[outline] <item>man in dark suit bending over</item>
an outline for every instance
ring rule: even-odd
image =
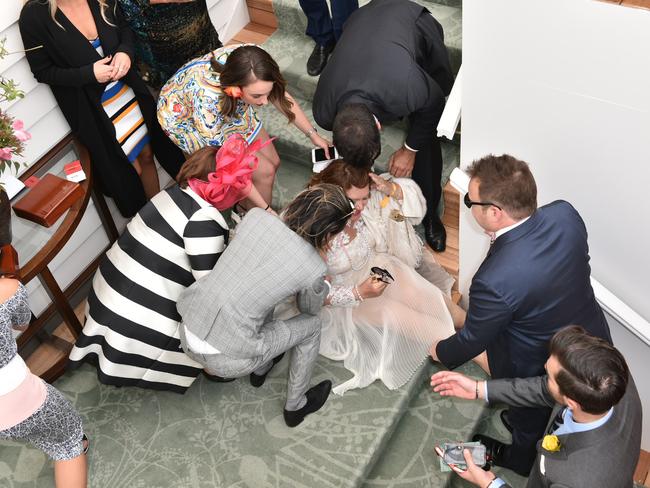
[[[555,334],[550,342],[550,356],[546,363],[546,375],[527,379],[507,379],[479,382],[455,372],[442,371],[432,376],[431,381],[434,390],[444,396],[454,396],[467,399],[482,398],[487,401],[519,406],[553,406],[553,412],[544,433],[537,445],[537,458],[527,484],[529,488],[556,487],[591,488],[598,487],[631,487],[641,444],[642,407],[636,387],[621,353],[606,341],[589,335],[579,326],[570,326]],[[510,487],[503,480],[475,465],[467,452],[467,470],[452,469],[465,479],[482,488]]]
[[[548,354],[548,342],[555,332],[572,323],[580,324],[591,334],[612,343],[609,329],[602,311],[596,301],[590,282],[590,270],[586,228],[577,211],[567,202],[559,200],[537,209],[537,191],[535,181],[526,163],[508,155],[496,156],[491,155],[474,162],[467,170],[470,176],[469,191],[464,200],[477,222],[493,240],[490,250],[474,276],[469,291],[469,304],[464,327],[451,337],[432,345],[431,355],[452,370],[486,350],[490,373],[493,378],[528,378],[543,374]],[[479,436],[495,457],[495,464],[507,467],[526,477],[536,456],[535,443],[543,434],[551,409],[516,406],[508,410],[504,423],[512,432],[513,444],[509,446],[487,437]]]
[[[320,77],[313,101],[313,115],[319,126],[331,131],[337,114],[346,104],[359,103],[365,105],[381,124],[408,118],[409,128],[404,145],[391,156],[389,170],[396,177],[412,177],[421,188],[427,203],[427,213],[423,221],[427,243],[437,252],[445,250],[446,238],[445,230],[436,212],[441,194],[442,153],[436,134],[436,128],[453,83],[453,78],[440,24],[433,18],[426,8],[407,0],[372,0],[369,4],[357,10],[349,17],[335,50]],[[373,161],[362,161],[361,166],[371,165]],[[349,164],[356,164],[347,160],[346,154],[340,153]]]

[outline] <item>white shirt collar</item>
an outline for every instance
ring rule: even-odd
[[[525,222],[531,217],[529,216],[507,227],[505,227],[495,232],[495,239],[521,225]]]

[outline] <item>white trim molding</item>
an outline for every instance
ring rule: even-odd
[[[450,140],[454,138],[461,116],[461,102],[462,94],[461,90],[462,84],[462,64],[456,77],[453,87],[447,99],[446,104],[438,124],[437,127],[437,137],[445,137]]]
[[[592,276],[591,283],[597,300],[603,309],[617,321],[650,347],[650,323],[615,295]]]

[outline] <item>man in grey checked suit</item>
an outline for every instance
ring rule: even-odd
[[[326,380],[309,389],[312,372],[319,351],[321,323],[318,315],[329,289],[324,279],[327,268],[319,253],[333,236],[343,229],[353,210],[342,189],[333,185],[319,185],[303,192],[285,209],[284,222],[276,216],[257,208],[250,210],[237,228],[237,234],[210,273],[190,286],[180,297],[176,306],[183,320],[180,329],[181,345],[188,356],[202,364],[209,373],[228,378],[250,375],[251,385],[260,387],[269,371],[285,351],[291,351],[287,396],[284,413],[285,422],[291,427],[298,425],[308,414],[316,411],[326,402],[332,383]],[[291,296],[297,296],[298,315],[287,320],[273,320],[274,307]]]
[[[569,326],[556,333],[550,343],[550,356],[546,364],[547,375],[522,379],[503,379],[481,382],[466,377],[458,373],[445,371],[434,374],[430,380],[434,390],[442,395],[471,399],[482,398],[492,403],[503,403],[513,406],[548,406],[554,408],[544,436],[537,444],[538,455],[528,480],[527,487],[572,488],[620,488],[633,486],[633,476],[640,450],[642,411],[638,393],[625,361],[620,352],[604,340],[587,334],[580,326]],[[510,487],[507,483],[489,471],[485,471],[475,465],[466,449],[467,471],[452,465],[453,470],[463,478],[482,488]]]

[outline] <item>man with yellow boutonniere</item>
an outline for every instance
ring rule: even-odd
[[[470,399],[481,398],[492,403],[503,403],[513,406],[547,406],[554,408],[544,436],[537,444],[537,457],[526,486],[556,488],[565,487],[580,488],[632,486],[641,440],[641,405],[636,387],[624,358],[618,350],[602,339],[589,335],[580,326],[569,326],[556,333],[550,343],[550,356],[546,364],[547,375],[539,377],[477,381],[455,372],[444,371],[434,374],[431,379],[433,390],[441,395]],[[473,463],[469,451],[465,450],[466,467],[451,466],[452,470],[464,479],[481,488],[509,487],[508,483],[490,471],[485,471]],[[488,442],[484,442],[489,456],[494,454]]]

